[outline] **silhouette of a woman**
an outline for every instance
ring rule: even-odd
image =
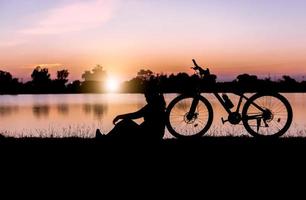
[[[165,130],[165,117],[166,103],[163,94],[158,92],[153,89],[149,89],[145,92],[145,96],[147,103],[147,105],[143,107],[143,108],[136,112],[117,116],[113,121],[115,128],[111,132],[106,135],[102,134],[98,128],[96,134],[96,138],[100,139],[101,138],[108,137],[117,139],[130,140],[147,140],[151,141],[158,140],[162,140],[164,136]],[[144,122],[140,125],[139,125],[132,120],[144,118]]]

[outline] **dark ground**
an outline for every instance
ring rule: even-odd
[[[85,159],[92,156],[103,159],[109,157],[125,158],[129,157],[134,158],[140,157],[148,160],[152,156],[163,159],[174,158],[190,158],[192,157],[201,159],[216,158],[241,158],[245,159],[261,157],[262,159],[267,158],[289,158],[301,155],[306,157],[306,138],[283,138],[270,140],[264,139],[259,140],[254,138],[244,137],[203,137],[202,139],[192,140],[180,140],[174,139],[166,140],[156,143],[151,143],[143,141],[118,141],[106,139],[99,140],[93,139],[71,138],[58,139],[54,138],[45,139],[39,138],[26,138],[22,139],[4,138],[0,138],[0,149],[3,154],[12,154],[18,157],[40,157],[43,159],[49,155],[59,159],[67,157],[72,158]]]
[[[276,140],[257,140],[253,138],[237,138],[225,137],[215,138],[205,137],[199,140],[192,141],[166,140],[159,143],[131,142],[123,142],[102,140],[73,138],[63,139],[44,139],[34,138],[22,139],[4,138],[0,139],[0,163],[2,175],[7,175],[10,178],[4,179],[1,175],[1,180],[13,188],[27,186],[36,193],[38,187],[54,192],[65,191],[73,186],[72,194],[76,194],[86,189],[86,195],[96,193],[103,195],[106,191],[102,187],[115,188],[116,192],[111,195],[121,195],[121,189],[129,187],[137,194],[141,191],[149,191],[146,196],[163,191],[177,194],[187,190],[205,195],[209,188],[214,188],[219,191],[214,196],[224,194],[221,189],[227,188],[232,192],[241,194],[247,188],[250,192],[248,197],[265,189],[269,191],[277,183],[281,186],[275,192],[280,193],[289,186],[298,185],[303,181],[303,174],[306,174],[306,166],[303,162],[306,158],[306,138],[284,138]],[[36,189],[32,185],[28,182],[34,182]]]

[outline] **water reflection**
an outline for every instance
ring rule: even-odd
[[[97,127],[108,133],[113,127],[112,121],[116,115],[125,113],[134,112],[145,105],[145,97],[141,94],[126,94],[106,95],[108,94],[96,95],[87,94],[85,95],[42,95],[36,96],[32,95],[8,96],[0,96],[0,127],[3,132],[9,131],[13,135],[23,134],[23,136],[30,135],[38,135],[43,132],[43,136],[53,135],[76,136],[93,136]],[[203,95],[211,102],[214,112],[214,123],[208,135],[219,136],[228,135],[232,134],[236,136],[246,132],[243,126],[237,126],[223,125],[221,119],[227,114],[213,95],[207,94]],[[305,120],[306,102],[306,94],[285,94],[292,105],[294,112],[294,123],[287,135],[292,136],[301,135],[306,136],[306,124]],[[165,95],[167,104],[177,96],[174,94]],[[233,95],[229,95],[235,104],[238,103],[238,98]]]
[[[91,114],[92,106],[91,104],[87,104],[87,103],[83,105],[83,110],[86,115],[90,115]]]
[[[5,117],[9,115],[16,114],[18,112],[19,108],[18,106],[0,106],[0,115],[1,117]]]
[[[69,115],[69,105],[67,104],[59,104],[58,106],[57,104],[57,109],[58,113],[65,116]]]
[[[37,118],[39,119],[40,118],[48,118],[50,111],[50,106],[48,105],[34,105],[32,108],[33,115]]]
[[[86,115],[89,115],[93,114],[95,118],[95,119],[100,120],[102,120],[103,116],[107,114],[108,110],[108,105],[106,104],[102,104],[102,103],[100,104],[84,104],[83,106],[83,110]]]

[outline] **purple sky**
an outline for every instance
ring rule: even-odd
[[[197,58],[201,64],[210,66],[211,70],[222,77],[234,77],[238,74],[246,72],[265,76],[270,75],[290,74],[302,77],[306,72],[306,1],[302,0],[177,0],[75,0],[0,0],[0,69],[10,71],[18,77],[29,77],[32,68],[38,65],[48,66],[53,72],[64,66],[70,70],[73,78],[79,78],[84,70],[99,64],[103,65],[109,73],[124,79],[134,76],[140,68],[145,67],[149,68],[156,72],[190,72],[187,67],[191,65],[191,58]]]

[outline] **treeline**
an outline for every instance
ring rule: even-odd
[[[217,76],[213,74],[202,77],[195,75],[189,75],[186,73],[181,73],[168,75],[164,74],[155,74],[149,70],[141,70],[136,77],[131,80],[124,83],[123,88],[124,91],[135,92],[143,92],[148,85],[153,85],[157,87],[161,91],[165,93],[191,93],[195,91],[208,92],[262,92],[272,92],[270,91],[279,92],[284,92],[293,93],[306,92],[306,80],[300,82],[289,76],[285,75],[280,79],[276,81],[272,81],[271,78],[267,78],[261,79],[254,75],[244,74],[239,75],[235,80],[227,82],[217,82]]]
[[[137,74],[137,76],[130,80],[122,83],[120,88],[120,92],[125,93],[143,93],[145,88],[152,85],[162,92],[167,93],[182,93],[191,92],[198,90],[205,92],[255,92],[267,90],[267,91],[288,92],[306,92],[306,81],[298,81],[287,75],[276,81],[272,81],[270,78],[260,79],[256,75],[243,74],[238,76],[235,80],[228,82],[217,82],[217,75],[208,75],[204,77],[200,77],[197,75],[189,75],[186,73],[181,73],[168,75],[164,74],[156,74],[149,70],[142,69]],[[82,76],[82,80],[77,80],[69,83],[69,71],[65,69],[56,72],[56,79],[51,79],[51,75],[48,68],[40,67],[36,67],[31,74],[31,80],[25,83],[14,77],[8,72],[0,71],[0,94],[53,94],[86,93],[102,93],[107,92],[107,88],[103,86],[107,80],[107,74],[103,67],[98,65],[90,71],[85,71]]]
[[[77,80],[69,83],[69,70],[65,69],[57,71],[55,79],[51,79],[51,75],[48,68],[41,67],[39,66],[34,69],[31,75],[31,81],[24,83],[15,78],[8,72],[0,71],[0,94],[55,94],[78,93],[97,93],[104,92],[103,83],[106,79],[106,73],[103,69],[103,67],[98,65],[91,71],[85,71],[82,76],[83,81]]]

